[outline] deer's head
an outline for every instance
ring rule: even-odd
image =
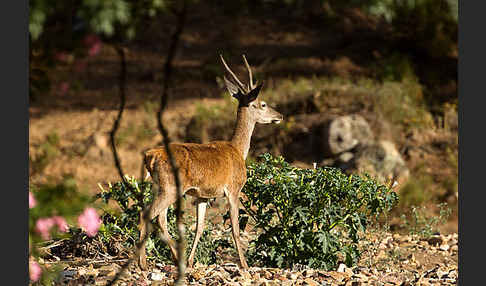
[[[246,59],[245,55],[243,55],[243,59],[249,74],[249,84],[245,85],[242,83],[228,66],[221,54],[220,56],[223,64],[228,72],[232,75],[233,81],[229,80],[224,76],[225,85],[231,95],[237,99],[239,103],[238,108],[247,108],[252,120],[258,123],[280,123],[283,119],[283,115],[267,105],[267,103],[258,99],[259,93],[263,85],[263,83],[258,84],[253,82],[251,69]]]

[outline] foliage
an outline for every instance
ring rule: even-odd
[[[400,207],[406,208],[415,205],[419,205],[431,199],[431,194],[425,191],[427,188],[433,184],[433,178],[428,174],[423,172],[423,167],[413,170],[413,175],[409,179],[405,185],[400,189]]]
[[[292,167],[281,157],[274,158],[269,153],[258,157],[262,161],[250,165],[248,169],[248,179],[243,191],[248,199],[243,204],[248,214],[253,220],[259,234],[257,239],[251,242],[248,253],[251,262],[267,266],[290,267],[294,264],[308,265],[313,268],[334,269],[341,259],[349,266],[355,264],[360,255],[357,244],[360,236],[360,232],[365,231],[370,219],[390,210],[398,200],[398,196],[386,186],[378,184],[368,176],[364,178],[354,175],[349,176],[334,168],[302,169]]]
[[[134,38],[141,25],[146,24],[146,20],[166,11],[179,3],[165,0],[144,0],[140,1],[128,0],[91,0],[71,1],[33,0],[29,3],[29,31],[30,47],[29,96],[35,100],[39,94],[46,94],[53,86],[53,80],[49,74],[50,69],[57,65],[70,65],[74,70],[83,68],[86,63],[84,59],[87,55],[92,56],[100,51],[103,42],[117,43],[130,41]],[[61,91],[69,87],[67,81]]]
[[[458,18],[458,0],[411,0],[405,1],[379,0],[366,8],[371,14],[383,16],[387,21],[391,23],[395,34],[404,41],[413,40],[414,45],[419,49],[425,51],[427,55],[433,58],[447,55],[450,51],[452,45],[457,44]]]
[[[401,226],[407,230],[411,235],[417,235],[423,238],[427,238],[438,232],[438,226],[444,224],[448,219],[452,211],[445,202],[437,205],[439,209],[439,215],[427,215],[428,209],[424,206],[419,207],[417,206],[412,206],[409,216],[404,214],[401,216],[402,222]]]
[[[79,191],[75,179],[71,176],[67,174],[59,184],[45,183],[47,184],[31,185],[29,188],[29,231],[28,235],[29,241],[29,273],[30,278],[33,282],[37,281],[43,285],[51,285],[55,279],[59,277],[59,274],[62,269],[62,265],[51,265],[49,268],[37,262],[38,258],[46,253],[45,249],[41,252],[38,247],[43,245],[47,239],[70,238],[73,233],[80,230],[71,226],[80,221],[75,219],[86,206],[92,202],[92,198]],[[53,135],[48,137],[50,141],[57,141],[58,137]],[[84,227],[82,222],[79,227]]]
[[[42,240],[34,231],[36,221],[40,218],[56,216],[60,216],[65,217],[68,223],[72,225],[75,221],[76,216],[92,201],[91,197],[79,191],[75,180],[72,176],[68,175],[63,178],[62,183],[56,184],[50,184],[34,185],[30,187],[32,193],[36,200],[37,207],[34,207],[29,210],[29,232],[32,236],[33,242],[38,242]]]
[[[100,34],[108,36],[113,36],[117,28],[123,27],[125,36],[129,38],[133,37],[138,19],[144,17],[153,17],[158,12],[166,8],[167,4],[167,0],[147,0],[141,1],[119,0],[111,0],[107,1],[95,0],[69,1],[35,0],[29,2],[29,32],[33,40],[39,39],[46,27],[54,20],[63,20],[63,15],[66,22],[73,24],[64,28],[75,30],[88,29]],[[68,20],[72,16],[74,20]]]
[[[121,235],[124,239],[124,246],[127,248],[132,248],[139,239],[139,232],[138,225],[140,212],[149,206],[153,199],[153,195],[151,191],[152,186],[152,182],[148,181],[139,181],[132,177],[126,176],[129,187],[125,186],[122,182],[117,182],[113,184],[109,183],[107,190],[100,185],[102,192],[96,196],[107,204],[111,201],[115,202],[121,211],[114,211],[106,210],[102,217],[103,223],[99,232],[102,240],[106,242],[110,240],[113,235]],[[195,261],[206,265],[216,263],[217,260],[216,251],[219,247],[225,247],[229,245],[227,239],[215,237],[214,233],[215,229],[214,225],[208,220],[206,220],[204,230],[197,247],[195,257]],[[157,233],[158,230],[153,232],[147,240],[147,257],[157,262],[172,263],[170,248],[161,239]],[[171,206],[168,211],[168,225],[169,231],[176,239],[176,218],[174,208]],[[191,231],[186,231],[186,242],[191,246],[195,233]],[[190,219],[184,221],[187,230],[194,222],[194,218],[190,217]],[[188,257],[190,251],[190,247],[186,247],[187,252],[186,257]],[[156,225],[155,219],[152,223]]]

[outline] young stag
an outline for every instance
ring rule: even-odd
[[[185,143],[171,143],[170,148],[179,171],[182,194],[187,194],[197,198],[197,222],[196,233],[188,261],[188,267],[192,267],[196,247],[203,231],[205,212],[208,199],[226,196],[229,203],[233,239],[237,250],[242,268],[248,267],[243,251],[240,240],[238,216],[239,210],[239,194],[247,180],[245,162],[250,146],[250,139],[256,123],[278,123],[284,119],[282,115],[257,98],[262,87],[262,84],[257,85],[253,82],[251,69],[244,55],[243,59],[249,74],[249,85],[244,85],[231,70],[221,56],[221,60],[226,69],[232,77],[233,82],[224,77],[225,84],[230,94],[238,100],[237,120],[231,141],[216,141],[205,144]],[[169,246],[174,259],[178,258],[175,242],[170,236],[167,225],[167,208],[177,200],[175,180],[164,148],[157,148],[146,151],[145,156],[145,165],[153,180],[154,202],[148,218],[152,219],[158,216],[158,222],[162,231],[162,238]],[[146,269],[145,243],[141,250],[139,264],[142,269]],[[141,214],[139,227],[141,241],[145,236],[145,221]]]

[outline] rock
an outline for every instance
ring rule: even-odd
[[[350,276],[349,274],[345,272],[329,271],[328,274],[335,280],[339,282],[340,282],[346,279],[350,278]]]
[[[331,157],[340,153],[350,150],[359,144],[362,145],[369,145],[373,140],[373,134],[369,125],[362,116],[356,114],[352,115],[340,116],[330,121],[328,125],[323,128],[323,138],[327,138],[324,141],[324,149],[328,153],[326,157]]]
[[[306,281],[307,285],[314,286],[320,286],[320,284],[315,281],[311,278],[305,278],[304,281],[305,283]]]
[[[203,270],[199,270],[197,269],[193,271],[190,274],[191,277],[197,281],[205,277],[205,272]]]
[[[61,272],[61,280],[64,281],[68,280],[72,280],[73,278],[77,273],[77,271],[72,269],[70,270],[65,270]]]
[[[150,274],[149,272],[148,278],[153,281],[160,281],[164,279],[164,275],[161,273],[151,272]]]
[[[353,158],[354,157],[353,153],[349,152],[344,152],[339,155],[338,160],[342,163],[346,163],[350,162]]]
[[[251,274],[246,271],[242,271],[241,274],[243,278],[243,279],[247,280],[251,280],[252,278]]]
[[[287,277],[288,278],[292,280],[296,280],[298,277],[298,275],[294,273],[289,273]]]
[[[310,269],[308,269],[304,271],[303,274],[305,277],[312,277],[314,274],[314,270]]]
[[[384,182],[388,179],[393,179],[398,182],[399,185],[403,185],[409,177],[409,170],[406,165],[405,162],[393,143],[390,141],[383,140],[376,143],[360,147],[355,155],[354,164],[354,169],[361,173],[365,172],[378,179]]]
[[[428,245],[437,246],[438,246],[442,244],[443,243],[443,239],[439,236],[433,236],[431,237],[426,241],[430,244]]]
[[[442,245],[438,248],[443,251],[448,251],[450,247],[449,245],[445,244]]]
[[[354,274],[351,268],[347,267],[345,264],[341,263],[338,267],[337,272],[345,273],[350,277]]]

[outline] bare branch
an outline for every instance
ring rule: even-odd
[[[119,84],[120,104],[118,114],[116,119],[113,125],[113,127],[110,133],[110,138],[113,156],[114,156],[115,165],[118,171],[120,177],[125,186],[129,186],[126,180],[122,169],[120,159],[116,147],[115,140],[115,136],[120,124],[125,105],[126,99],[125,91],[126,75],[126,66],[125,51],[123,47],[118,47],[114,47],[118,53],[120,57],[120,65]]]
[[[175,285],[181,285],[184,283],[186,263],[185,260],[185,242],[184,227],[182,219],[182,194],[180,180],[178,170],[178,166],[176,166],[174,158],[170,148],[170,139],[167,131],[162,122],[162,115],[167,105],[168,95],[168,90],[170,82],[170,78],[172,73],[172,62],[175,56],[180,37],[182,33],[185,23],[187,11],[187,1],[183,1],[181,12],[176,13],[178,19],[175,31],[172,35],[167,57],[164,67],[164,78],[161,97],[160,106],[157,116],[158,128],[163,138],[163,142],[174,177],[177,191],[176,210],[176,220],[179,236],[177,241],[178,263],[178,278]]]

